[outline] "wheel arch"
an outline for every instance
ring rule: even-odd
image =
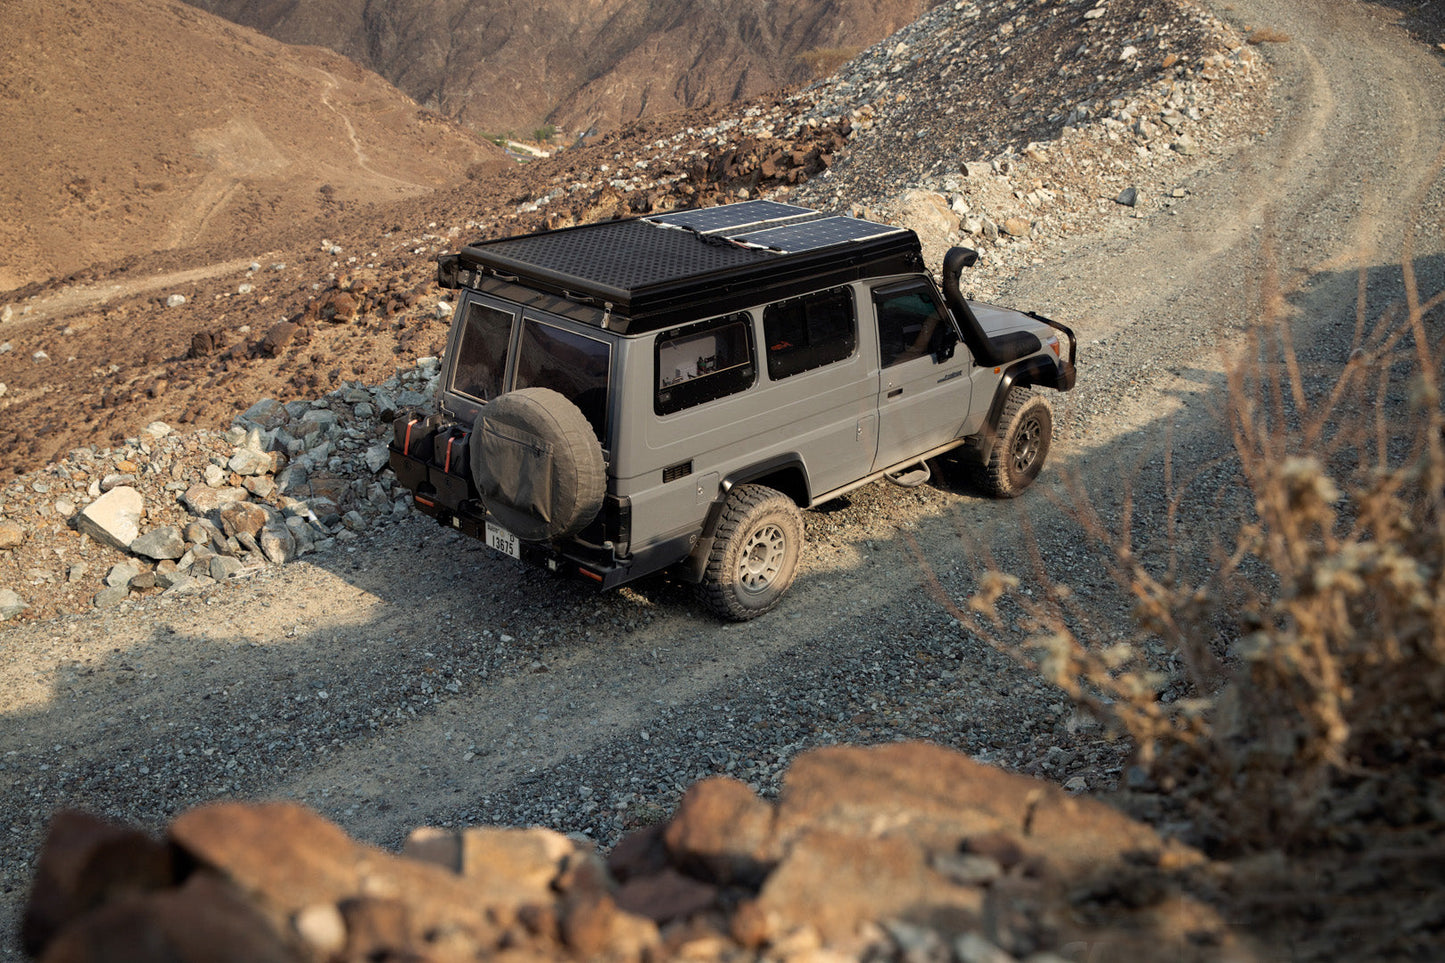
[[[998,428],[1010,391],[1015,387],[1024,388],[1037,386],[1065,390],[1059,383],[1060,377],[1059,369],[1046,357],[1036,356],[1019,361],[1004,371],[997,386],[986,418],[975,438],[973,446],[983,461],[987,461],[997,440]]]
[[[685,580],[694,583],[701,582],[715,536],[718,522],[729,492],[740,485],[751,484],[766,486],[782,493],[801,508],[807,508],[811,501],[811,486],[806,466],[798,453],[786,453],[745,468],[732,471],[720,482],[718,492],[710,505],[702,530],[688,557],[679,564]]]

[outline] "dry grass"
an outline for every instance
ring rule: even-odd
[[[1212,569],[1191,578],[1176,557],[1147,565],[1135,552],[1133,495],[1126,490],[1119,524],[1107,525],[1080,489],[1070,508],[1078,525],[1111,559],[1112,576],[1133,601],[1136,627],[1130,635],[1100,626],[1067,585],[1054,581],[1038,547],[1023,579],[985,561],[974,595],[963,605],[950,600],[914,542],[914,553],[935,596],[964,627],[1030,664],[1082,707],[1133,741],[1135,761],[1192,808],[1189,815],[1221,852],[1302,848],[1330,841],[1342,821],[1387,822],[1396,826],[1445,820],[1445,549],[1445,416],[1442,412],[1442,339],[1428,330],[1425,317],[1445,304],[1445,293],[1421,299],[1406,254],[1404,303],[1369,318],[1361,273],[1353,349],[1348,363],[1327,375],[1300,362],[1277,290],[1262,291],[1262,318],[1228,380],[1235,467],[1246,482],[1244,520],[1216,542]],[[1165,482],[1172,495],[1164,524],[1171,543],[1190,486],[1166,460]],[[1163,642],[1182,669],[1171,678],[1148,652]]]
[[[815,48],[798,55],[797,59],[806,66],[813,79],[830,75],[859,54],[862,48],[855,46],[841,47]]]
[[[1254,45],[1269,43],[1289,43],[1292,38],[1287,34],[1271,28],[1250,28],[1247,32],[1247,43]]]

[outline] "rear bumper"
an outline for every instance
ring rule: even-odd
[[[577,578],[606,590],[671,565],[687,555],[692,543],[687,537],[672,539],[627,555],[619,554],[616,543],[599,538],[599,545],[577,537],[553,542],[519,542],[520,560],[566,577]],[[416,508],[442,525],[485,542],[488,512],[470,479],[449,472],[430,461],[409,454],[390,443],[390,466],[402,485],[412,491]],[[609,497],[595,535],[609,529],[624,531],[631,527],[627,501]]]

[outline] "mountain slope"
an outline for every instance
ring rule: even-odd
[[[937,0],[758,0],[661,3],[656,0],[557,0],[469,2],[454,0],[191,0],[195,5],[287,42],[324,45],[376,70],[420,102],[485,131],[527,133],[549,121],[566,135],[678,109],[750,96],[808,78],[819,59],[839,50],[854,51],[886,36],[934,5]]]
[[[0,87],[0,205],[0,291],[126,254],[254,235],[271,223],[290,223],[361,201],[390,200],[456,183],[476,163],[499,153],[444,121],[427,113],[376,76],[329,51],[286,46],[173,0],[119,0],[98,6],[71,0],[10,0],[1,6]]]

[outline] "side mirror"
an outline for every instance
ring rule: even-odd
[[[950,318],[943,318],[944,323],[938,325],[931,338],[930,348],[937,364],[953,358],[959,338]]]

